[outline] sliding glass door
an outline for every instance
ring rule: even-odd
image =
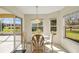
[[[14,36],[15,44],[14,42],[15,47],[14,45],[15,49],[19,47],[21,43],[21,40],[22,36],[21,38],[22,30],[22,19],[17,17],[15,18],[14,19]]]
[[[3,14],[5,15],[1,14],[0,15],[0,53],[4,53],[2,52],[6,53],[7,51],[7,53],[12,52],[16,50],[17,50],[17,49],[21,44],[21,40],[22,26],[22,19],[13,15],[9,14]]]
[[[13,33],[14,35],[13,30],[14,30],[13,23],[13,18],[5,17],[6,18],[2,18],[4,17],[0,18],[0,52],[2,53],[6,53],[11,52],[14,48],[14,36]]]

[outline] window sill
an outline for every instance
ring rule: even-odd
[[[64,37],[68,39],[76,42],[79,43],[79,40],[77,40],[70,38],[66,37]]]

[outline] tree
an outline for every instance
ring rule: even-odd
[[[66,22],[67,26],[71,29],[69,30],[72,31],[72,26],[71,26],[73,22],[70,16],[69,20],[68,18]]]
[[[0,32],[1,30],[2,26],[1,23],[1,19],[0,21]]]

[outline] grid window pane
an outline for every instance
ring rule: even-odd
[[[43,22],[44,21],[40,20],[40,23],[32,23],[32,31],[33,33],[38,32],[42,33],[43,31]]]

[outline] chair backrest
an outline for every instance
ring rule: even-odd
[[[39,50],[43,49],[44,45],[44,37],[42,35],[38,34],[36,36],[35,34],[32,38],[32,44],[33,48],[31,49],[35,50]]]

